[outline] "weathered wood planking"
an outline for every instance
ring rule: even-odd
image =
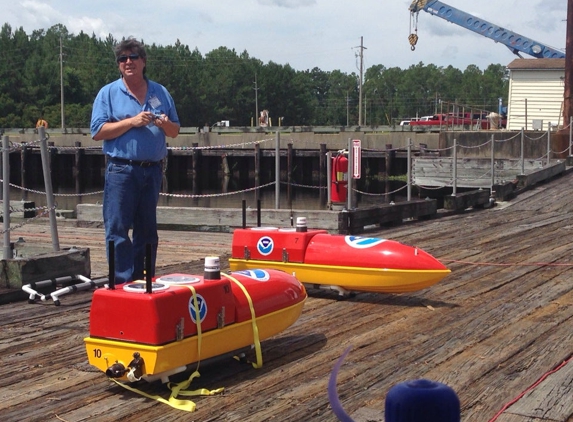
[[[381,227],[386,224],[400,224],[407,219],[418,218],[422,219],[431,217],[436,215],[437,211],[436,200],[414,200],[410,201],[393,204],[383,204],[376,206],[351,210],[339,215],[338,233],[343,234],[360,234],[366,231],[368,227],[373,225]]]
[[[551,375],[526,394],[507,410],[507,414],[531,418],[554,420],[565,420],[573,414],[573,362],[568,362],[565,366],[559,369],[556,373]],[[555,389],[560,389],[556,393]]]
[[[196,398],[197,412],[189,415],[121,389],[88,365],[82,338],[88,333],[89,291],[62,297],[62,305],[18,303],[0,306],[0,414],[3,420],[126,421],[152,420],[157,421],[193,420],[210,421],[335,421],[325,392],[331,369],[346,347],[353,346],[338,376],[338,390],[343,406],[356,422],[382,421],[385,396],[390,387],[405,380],[424,377],[447,383],[460,395],[463,422],[488,421],[505,406],[573,353],[573,281],[572,211],[573,175],[569,174],[546,184],[538,185],[511,201],[492,208],[420,222],[414,221],[370,234],[419,246],[444,262],[453,272],[441,282],[425,290],[403,295],[359,294],[349,300],[337,301],[335,293],[311,290],[301,318],[285,332],[262,343],[264,366],[259,371],[231,359],[200,367],[201,376],[191,387],[226,388],[222,396]],[[571,420],[571,362],[507,409],[496,422],[565,422]],[[197,273],[202,271],[201,255],[192,254],[188,248],[220,254],[225,269],[231,234],[170,232],[161,236],[160,254],[169,265],[160,271]],[[64,230],[65,243],[74,236],[93,246],[92,261],[105,263],[103,248],[95,243],[104,237],[100,228]],[[142,389],[169,397],[164,386],[143,384]],[[104,263],[99,271],[105,274]]]
[[[415,157],[412,164],[412,177],[415,184],[421,186],[453,186],[454,165],[453,158]],[[492,183],[491,159],[485,158],[457,158],[457,186],[469,188],[490,188]],[[521,165],[518,160],[494,160],[493,184],[502,184],[506,181],[516,179],[521,172]],[[525,174],[534,173],[544,167],[544,162],[540,160],[525,160],[524,165]],[[525,177],[523,184],[530,182],[534,184],[544,179],[541,175]],[[565,169],[565,163],[556,163],[558,169],[556,174],[562,173]]]
[[[242,210],[238,208],[218,208],[178,207],[158,207],[158,225],[163,228],[175,227],[181,230],[212,231],[230,232],[233,228],[242,227]],[[310,228],[314,228],[316,223],[322,229],[334,232],[338,230],[338,211],[331,211],[275,209],[266,209],[261,214],[261,222],[262,226],[283,227],[290,227],[296,222],[296,218],[300,216],[306,217]],[[89,223],[102,221],[102,205],[88,204],[77,204],[78,221]],[[248,209],[246,213],[247,226],[256,226],[257,220],[257,209]]]

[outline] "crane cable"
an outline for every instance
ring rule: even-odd
[[[413,51],[415,50],[415,46],[418,40],[417,30],[418,18],[418,12],[411,11],[410,24],[410,34],[408,37],[409,42],[411,46],[411,50]],[[412,32],[412,26],[414,26],[414,32]]]

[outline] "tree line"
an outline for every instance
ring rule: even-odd
[[[508,90],[507,69],[500,64],[491,64],[483,71],[473,64],[462,71],[451,66],[445,68],[421,63],[415,64],[406,69],[388,68],[381,64],[370,66],[364,73],[361,93],[358,74],[338,71],[324,71],[317,68],[302,71],[271,61],[267,63],[250,56],[247,51],[240,53],[222,46],[204,54],[177,41],[174,45],[163,46],[147,43],[147,76],[166,86],[172,95],[183,127],[201,127],[225,120],[233,126],[250,126],[257,121],[257,111],[268,110],[272,125],[298,126],[303,125],[357,125],[360,112],[364,125],[389,125],[404,118],[433,114],[441,110],[443,105],[452,103],[497,112],[499,97],[506,103]],[[110,34],[104,39],[81,32],[75,36],[60,24],[28,34],[22,28],[14,29],[6,22],[0,32],[0,128],[32,128],[41,115],[53,127],[61,127],[61,109],[64,105],[64,126],[68,128],[89,127],[93,100],[101,87],[119,77],[117,65],[114,60],[113,47],[118,41]],[[362,96],[362,107],[358,106]]]

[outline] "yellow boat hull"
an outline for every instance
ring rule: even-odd
[[[308,264],[275,261],[249,260],[230,258],[229,264],[232,271],[237,271],[264,267],[281,270],[293,275],[305,284],[337,286],[346,290],[379,293],[407,293],[427,288],[437,283],[450,273],[450,269],[438,269],[434,270],[420,269],[395,269]]]
[[[219,329],[212,330],[202,333],[199,349],[199,337],[195,335],[181,340],[158,346],[100,338],[88,337],[84,339],[89,363],[105,372],[113,363],[120,363],[127,367],[135,352],[138,352],[144,361],[143,375],[150,376],[168,372],[176,368],[185,366],[193,363],[239,350],[254,344],[253,321],[249,320],[229,325]],[[301,314],[305,300],[293,305],[259,317],[255,319],[259,339],[264,340],[286,329],[296,321]]]

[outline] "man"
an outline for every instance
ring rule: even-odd
[[[115,280],[117,284],[144,278],[144,262],[147,243],[152,245],[151,276],[155,276],[155,265],[158,241],[156,209],[162,180],[162,161],[167,153],[165,137],[175,138],[179,132],[180,125],[173,99],[165,87],[145,77],[146,63],[146,52],[143,44],[132,38],[121,41],[113,50],[122,77],[103,87],[94,101],[91,123],[91,133],[94,140],[103,142],[103,150],[107,157],[103,203],[103,214],[109,262],[109,241],[114,242],[115,256]],[[128,235],[131,228],[133,241]]]

